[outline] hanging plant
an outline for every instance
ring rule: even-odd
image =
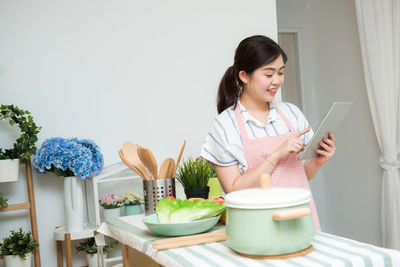
[[[21,131],[21,136],[16,140],[11,149],[4,149],[0,148],[0,159],[15,159],[20,158],[22,162],[26,163],[29,157],[36,153],[37,147],[36,149],[35,144],[38,140],[37,135],[41,129],[41,127],[39,127],[35,124],[31,115],[29,111],[20,109],[13,105],[0,105],[0,120],[7,120],[11,126],[18,125]]]

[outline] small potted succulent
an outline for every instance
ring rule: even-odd
[[[122,200],[119,195],[113,193],[103,196],[99,201],[99,205],[104,208],[103,209],[103,217],[104,221],[117,217],[120,217],[120,208],[122,205]]]
[[[86,257],[88,265],[88,267],[93,267],[102,266],[101,264],[100,266],[98,251],[98,247],[95,241],[95,238],[92,237],[79,242],[80,243],[74,247],[78,251],[76,252],[83,251],[86,253]],[[104,259],[106,258],[108,253],[112,251],[115,248],[111,245],[104,245],[106,246],[102,246],[103,258]]]
[[[192,198],[203,198],[207,199],[210,189],[208,185],[209,179],[215,175],[215,172],[211,165],[205,160],[203,158],[199,158],[195,160],[192,158],[188,158],[187,160],[183,161],[181,166],[179,168],[175,177],[182,185],[184,189],[187,199]]]
[[[33,154],[35,154],[37,149],[35,145],[38,139],[37,136],[41,128],[34,123],[33,118],[28,110],[23,110],[13,105],[0,105],[0,120],[6,120],[12,126],[16,125],[19,127],[21,134],[15,141],[12,148],[8,149],[4,149],[0,148],[0,182],[8,182],[17,181],[19,176],[19,165],[20,161],[26,163]]]
[[[31,232],[23,232],[21,227],[19,231],[15,231],[11,230],[11,234],[7,237],[3,239],[3,241],[0,245],[0,253],[4,255],[5,267],[30,267],[31,265],[32,252],[35,248],[39,246],[38,242],[33,238]]]
[[[141,201],[143,201],[143,196],[140,195],[136,193],[130,192],[126,193],[122,196],[122,203],[124,207],[126,217],[127,216],[137,214],[139,214],[141,210]]]

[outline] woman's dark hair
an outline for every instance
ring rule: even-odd
[[[259,35],[255,35],[242,40],[236,49],[233,66],[229,67],[225,73],[220,83],[218,91],[217,102],[218,115],[227,108],[233,105],[236,106],[237,100],[241,92],[242,83],[239,77],[239,72],[243,70],[250,76],[255,69],[270,63],[277,59],[281,55],[285,64],[286,63],[287,57],[285,53],[278,44],[268,37]]]

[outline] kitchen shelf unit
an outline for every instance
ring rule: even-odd
[[[131,191],[143,195],[143,183],[141,177],[121,162],[119,162],[112,165],[105,167],[100,174],[90,179],[85,180],[86,193],[88,216],[88,225],[96,228],[100,226],[102,222],[101,215],[101,207],[99,204],[99,199],[104,195],[108,193],[116,193],[121,196],[124,193]],[[116,262],[122,262],[122,250],[121,252],[121,256],[117,256],[105,259],[104,261],[106,264]],[[121,188],[121,184],[124,184],[125,186]],[[131,184],[126,185],[127,182]]]
[[[83,230],[78,232],[68,232],[65,226],[57,227],[53,233],[53,237],[56,242],[57,254],[57,267],[63,267],[63,255],[62,242],[65,242],[66,266],[68,267],[72,267],[72,241],[94,237],[94,230],[102,224],[99,200],[101,195],[112,192],[121,194],[122,190],[126,190],[126,187],[120,188],[118,192],[117,187],[111,185],[110,187],[102,188],[106,183],[113,184],[119,184],[122,182],[130,181],[133,188],[128,191],[134,191],[140,194],[143,194],[143,186],[141,178],[124,164],[121,162],[103,168],[103,169],[99,175],[93,177],[85,180],[85,195],[87,210],[87,218],[88,222],[85,225]],[[122,255],[104,259],[105,266],[109,266],[118,262],[122,262]],[[112,190],[117,190],[116,192]]]
[[[30,156],[25,164],[25,170],[27,182],[28,202],[24,203],[11,204],[5,207],[0,208],[0,212],[5,212],[21,210],[29,209],[30,214],[31,230],[33,238],[39,243],[38,237],[36,211],[33,182],[32,173],[32,166]],[[33,250],[35,267],[41,267],[40,260],[40,251],[38,246]],[[3,258],[0,253],[0,259]]]

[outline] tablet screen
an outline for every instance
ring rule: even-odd
[[[320,124],[310,141],[304,149],[300,156],[299,155],[299,160],[310,160],[319,155],[314,151],[320,147],[320,144],[319,144],[323,137],[328,137],[329,132],[334,132],[337,127],[344,118],[346,114],[350,108],[353,102],[334,102]]]

